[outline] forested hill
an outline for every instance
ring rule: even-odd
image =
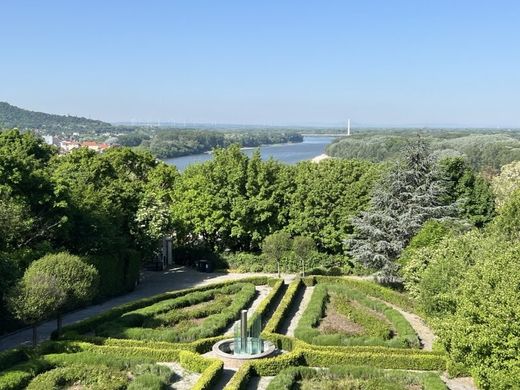
[[[93,130],[103,130],[112,128],[111,124],[97,120],[93,120],[80,117],[66,115],[57,115],[27,110],[17,107],[5,102],[0,102],[0,128],[38,129],[50,132]]]

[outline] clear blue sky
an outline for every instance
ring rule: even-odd
[[[25,108],[55,113],[69,113],[111,121],[176,121],[261,124],[337,124],[350,117],[357,124],[520,126],[520,1],[449,0],[371,1],[195,1],[22,1],[0,1],[0,37],[0,99]]]

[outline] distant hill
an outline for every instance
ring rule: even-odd
[[[5,102],[0,102],[0,128],[15,128],[24,129],[45,130],[51,133],[64,131],[67,132],[75,131],[80,132],[85,130],[94,131],[99,131],[108,130],[112,128],[111,124],[97,120],[93,120],[81,117],[49,114],[22,109]]]

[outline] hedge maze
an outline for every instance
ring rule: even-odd
[[[163,294],[129,303],[64,328],[61,333],[34,349],[24,348],[0,352],[0,389],[59,389],[77,386],[82,389],[164,389],[181,382],[193,389],[214,389],[220,379],[224,364],[221,360],[204,356],[238,317],[241,309],[249,307],[256,296],[256,286],[269,284],[271,291],[256,308],[254,316],[261,316],[264,321],[263,338],[275,343],[281,352],[275,357],[250,361],[242,365],[226,385],[225,390],[245,389],[253,376],[270,377],[269,389],[317,388],[388,389],[447,389],[439,374],[447,370],[446,355],[441,351],[425,351],[420,348],[419,339],[413,328],[399,312],[384,303],[389,302],[411,312],[415,309],[406,296],[372,283],[350,279],[318,276],[295,280],[286,287],[282,280],[259,277],[210,285]],[[295,298],[307,286],[315,286],[310,302],[300,318],[293,338],[280,333],[287,316],[298,303]]]

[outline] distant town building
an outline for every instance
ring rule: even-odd
[[[59,145],[60,149],[63,153],[67,153],[75,149],[80,147],[80,143],[75,141],[61,141]]]
[[[95,141],[85,141],[80,144],[81,147],[85,147],[91,150],[98,152],[103,152],[111,146],[105,143],[99,143]]]

